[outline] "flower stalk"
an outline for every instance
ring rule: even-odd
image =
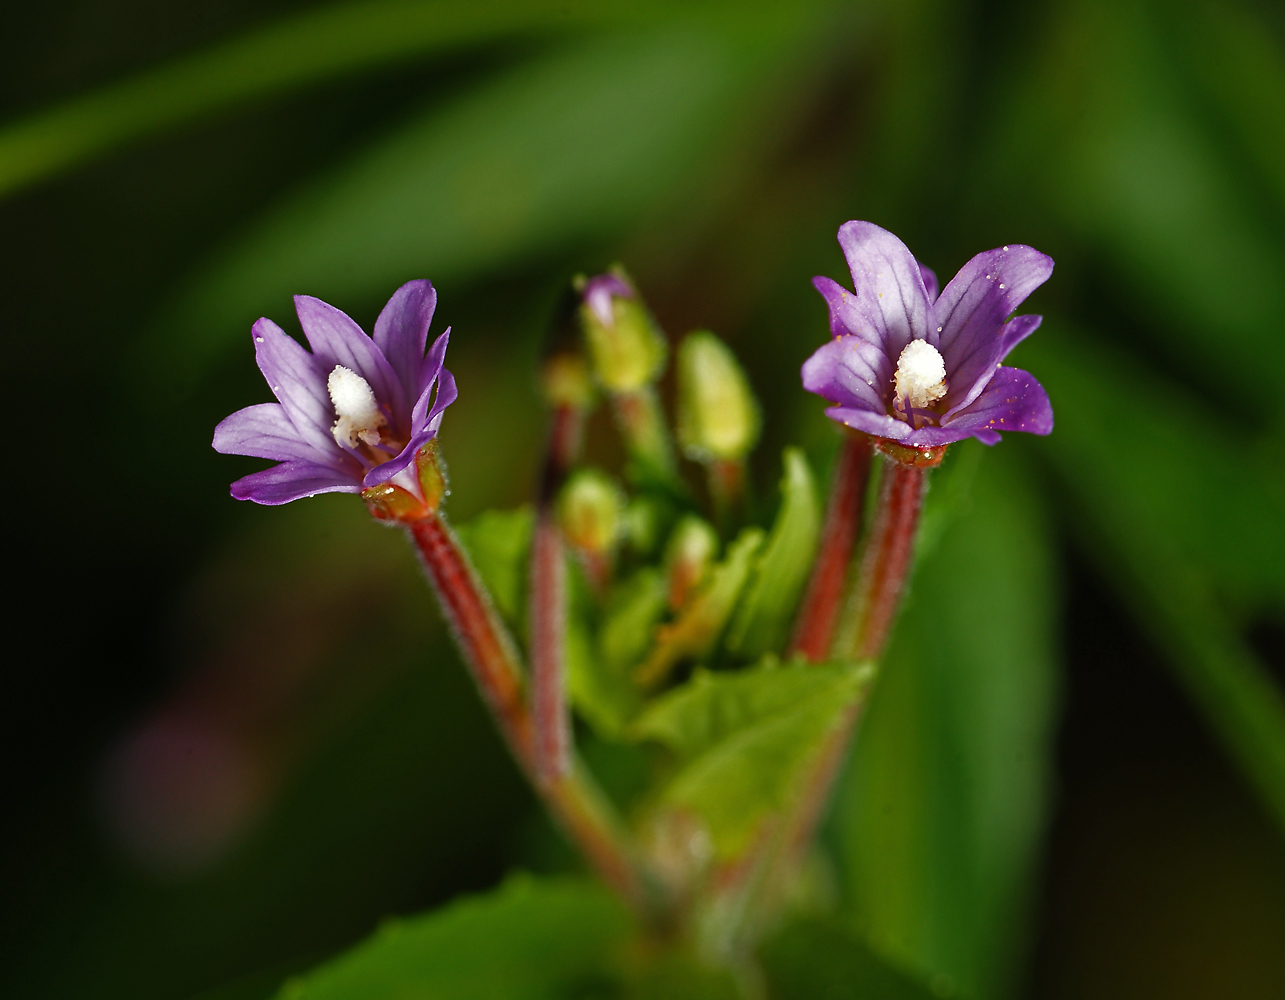
[[[532,673],[536,769],[541,781],[556,784],[568,774],[572,763],[571,721],[565,680],[566,590],[566,553],[555,510],[556,496],[579,455],[589,392],[558,391],[558,378],[545,377],[546,393],[553,404],[548,442],[540,480],[530,566],[529,645]],[[574,367],[576,360],[556,356],[545,366],[549,371]],[[577,381],[587,384],[587,375]]]
[[[924,492],[926,469],[940,463],[947,446],[920,450],[884,445],[881,449],[885,456],[875,514],[863,552],[857,578],[841,625],[830,651],[835,658],[852,661],[879,660],[897,613],[911,563]]]
[[[589,774],[567,754],[565,767],[558,773],[542,766],[534,719],[525,696],[525,686],[515,645],[493,607],[453,532],[436,511],[426,511],[422,516],[404,523],[419,551],[462,654],[508,745],[555,819],[602,878],[630,902],[644,911],[649,906],[646,883],[625,829]]]
[[[842,601],[850,562],[860,528],[873,450],[871,439],[863,433],[849,430],[845,435],[834,469],[818,552],[801,605],[790,652],[813,662],[821,662],[828,654]]]

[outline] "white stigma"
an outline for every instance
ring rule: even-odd
[[[912,340],[901,352],[894,378],[895,388],[895,407],[904,410],[907,406],[917,409],[924,409],[944,396],[947,390],[944,361],[938,350],[924,340]]]
[[[366,380],[348,368],[337,365],[328,377],[327,388],[338,419],[333,426],[332,431],[336,441],[342,447],[357,447],[358,440],[372,447],[380,442],[379,428],[387,422],[380,411],[373,391]]]

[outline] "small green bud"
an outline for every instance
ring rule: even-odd
[[[714,528],[699,517],[688,515],[683,518],[674,529],[667,544],[665,556],[665,565],[668,599],[671,609],[676,610],[686,604],[689,597],[704,581],[717,554],[718,546],[718,535]]]
[[[678,403],[677,410],[677,435],[685,454],[691,459],[706,463],[717,461],[735,461],[744,457],[757,441],[761,426],[760,410],[741,367],[732,351],[712,333],[701,331],[688,335],[679,348],[677,362]]]
[[[630,283],[619,270],[589,279],[577,277],[576,286],[582,297],[580,312],[594,374],[598,382],[611,394],[630,393],[653,383],[663,370],[667,354],[667,346],[663,336]]]
[[[546,401],[552,406],[568,406],[583,410],[588,408],[593,401],[594,389],[587,362],[579,352],[566,351],[555,354],[545,360],[541,372],[541,387]]]
[[[563,488],[558,501],[558,521],[564,537],[569,545],[585,554],[597,557],[608,555],[615,546],[623,527],[624,498],[620,489],[609,476],[595,469],[583,469],[573,473]]]

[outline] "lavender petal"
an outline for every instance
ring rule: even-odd
[[[215,450],[224,454],[234,454],[269,459],[276,461],[305,460],[339,470],[343,457],[338,448],[331,446],[320,448],[310,439],[301,435],[287,416],[281,403],[263,403],[244,408],[230,415],[216,426],[212,444]]]
[[[318,365],[327,377],[337,364],[357,373],[371,386],[377,400],[389,408],[397,429],[403,433],[409,425],[409,411],[406,396],[399,379],[383,353],[352,319],[340,310],[314,297],[297,295],[294,299],[299,319]]]
[[[388,361],[400,382],[406,401],[416,400],[422,391],[421,372],[425,365],[425,350],[428,332],[437,301],[437,294],[430,281],[420,279],[407,282],[394,293],[376,320],[372,340]]]
[[[1002,329],[1000,335],[1002,350],[1001,361],[1019,343],[1031,334],[1041,325],[1042,315],[1026,314],[1013,317]]]
[[[847,331],[873,340],[883,346],[885,354],[895,362],[910,339],[926,339],[936,347],[937,341],[936,329],[931,326],[932,310],[922,271],[918,263],[903,242],[891,233],[869,222],[851,220],[839,228],[838,237],[854,281],[854,312],[859,318],[858,326]]]
[[[892,375],[891,364],[881,347],[855,335],[844,335],[835,338],[820,347],[802,366],[802,380],[804,388],[844,408],[859,408],[886,416],[886,394]]]
[[[882,413],[877,413],[861,408],[833,407],[825,411],[827,416],[844,425],[877,437],[889,439],[900,442],[904,441],[911,435],[911,429],[908,424]]]
[[[1051,433],[1054,424],[1051,404],[1043,387],[1033,376],[1023,370],[1001,366],[979,397],[968,407],[951,417],[943,429],[977,437],[987,443],[994,443],[1001,431],[1020,431],[1043,435]]]
[[[938,279],[935,272],[920,262],[919,267],[924,283],[926,292],[930,303],[935,302],[939,296],[940,292],[940,287]]]
[[[262,317],[253,325],[252,332],[257,364],[290,421],[301,436],[321,452],[336,447],[331,431],[335,415],[326,385],[326,375],[318,365],[315,358],[271,320]]]
[[[947,371],[961,367],[965,359],[996,337],[1002,325],[1032,291],[1048,279],[1054,267],[1052,259],[1028,246],[1016,244],[978,254],[963,266],[942,292],[934,307],[936,325],[940,327],[940,349],[946,361]]]
[[[230,486],[231,496],[241,500],[247,500],[266,505],[280,505],[300,498],[331,492],[359,493],[362,488],[360,482],[329,467],[308,461],[290,461],[239,479]]]

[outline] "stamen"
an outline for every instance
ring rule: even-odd
[[[901,351],[894,379],[895,387],[894,408],[906,413],[913,424],[913,418],[908,411],[925,409],[945,395],[947,391],[944,361],[938,350],[924,340],[913,340]]]
[[[380,442],[379,428],[386,424],[386,419],[380,411],[375,395],[366,380],[348,368],[337,365],[328,377],[327,386],[337,417],[332,429],[336,441],[341,447],[356,448],[358,441],[373,447]]]

